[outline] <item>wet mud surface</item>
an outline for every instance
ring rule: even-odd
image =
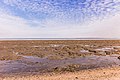
[[[32,73],[37,72],[37,73],[56,72],[66,72],[64,71],[72,72],[87,69],[92,69],[96,68],[105,67],[120,66],[120,62],[119,58],[120,54],[120,41],[118,40],[104,41],[94,41],[96,40],[90,41],[85,41],[81,40],[83,41],[1,41],[0,44],[1,51],[0,52],[0,74],[4,74],[23,73]]]

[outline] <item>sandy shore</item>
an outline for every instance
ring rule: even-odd
[[[114,67],[112,68],[103,68],[91,70],[84,70],[77,72],[68,72],[60,74],[58,72],[57,74],[55,73],[46,74],[42,75],[34,75],[24,76],[20,76],[16,75],[18,76],[12,76],[12,74],[10,78],[10,74],[8,78],[7,76],[3,78],[0,78],[0,80],[120,80],[120,67]]]
[[[120,40],[71,40],[65,41],[67,40],[57,40],[53,41],[51,40],[35,40],[31,40],[17,41],[13,40],[11,41],[0,41],[0,79],[3,80],[120,80]]]

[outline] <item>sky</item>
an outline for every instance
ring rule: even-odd
[[[0,0],[0,38],[120,38],[120,0]]]

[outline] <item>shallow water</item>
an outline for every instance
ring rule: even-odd
[[[86,50],[80,50],[81,53],[88,53],[90,51]]]
[[[81,65],[80,69],[86,69],[102,67],[114,66],[118,66],[120,65],[120,61],[117,57],[120,55],[103,56],[98,56],[94,55],[92,56],[82,57],[76,58],[72,58],[60,60],[50,60],[47,58],[42,58],[30,56],[23,56],[23,59],[14,61],[0,61],[0,73],[15,73],[30,72],[42,72],[44,70],[49,70],[56,67],[64,67],[71,64],[77,64]]]

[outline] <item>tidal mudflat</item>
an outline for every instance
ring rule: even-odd
[[[118,75],[119,76],[117,73],[120,73],[119,69],[120,63],[120,41],[118,40],[10,40],[3,41],[5,40],[1,41],[0,42],[0,79],[9,80],[14,80],[17,78],[21,80],[29,80],[31,76],[31,80],[37,80],[35,79],[44,80],[57,80],[55,79],[62,80],[72,80],[77,79],[88,80],[92,80],[96,79],[96,80],[103,79],[107,79],[111,78],[107,76],[111,76],[117,79],[114,80],[119,80],[119,78],[114,76]],[[62,76],[60,79],[60,75],[65,77],[64,74],[68,75],[69,76],[64,79]],[[96,74],[98,70],[101,74],[97,75]],[[118,71],[116,73],[114,70]],[[110,73],[111,74],[106,74],[106,73]],[[92,78],[89,76],[92,75]],[[87,75],[84,74],[86,73]],[[97,78],[98,75],[98,79]]]

